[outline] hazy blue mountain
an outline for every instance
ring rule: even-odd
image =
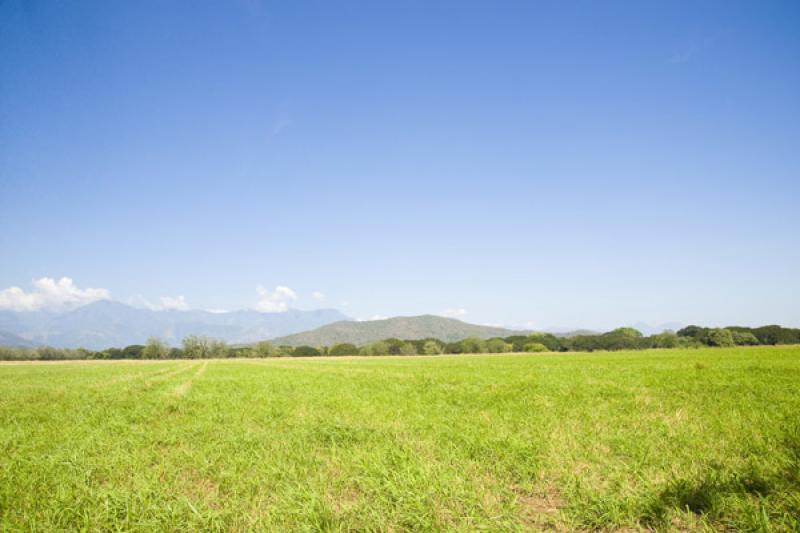
[[[555,328],[549,328],[544,331],[550,333],[557,337],[564,338],[570,338],[578,336],[591,335],[597,335],[602,333],[602,331],[586,329]]]
[[[1,331],[0,332],[0,346],[17,347],[25,347],[27,348],[34,347],[38,344],[35,343],[13,334]]]
[[[525,333],[508,329],[471,324],[454,319],[431,315],[396,317],[382,320],[364,321],[341,321],[326,325],[313,330],[273,339],[273,344],[296,346],[302,345],[319,346],[337,343],[350,343],[358,345],[392,337],[408,340],[431,337],[446,341],[455,341],[473,336],[482,338],[501,337]]]
[[[217,313],[197,310],[185,311],[156,311],[134,307],[118,302],[105,300],[96,302],[61,313],[0,311],[0,330],[11,339],[15,338],[34,344],[44,344],[59,347],[98,349],[144,343],[151,336],[159,337],[173,344],[179,344],[182,338],[188,335],[205,335],[223,339],[230,343],[248,343],[311,329],[348,318],[342,312],[332,309],[305,311],[291,309],[282,313],[264,313],[248,310]]]

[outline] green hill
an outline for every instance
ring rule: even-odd
[[[317,346],[331,345],[337,343],[350,343],[359,345],[392,337],[407,340],[431,337],[450,342],[474,336],[484,338],[509,336],[520,332],[502,328],[470,324],[454,319],[431,315],[408,317],[396,317],[382,320],[364,321],[340,321],[308,331],[277,338],[271,340],[272,344],[296,346],[302,345]]]

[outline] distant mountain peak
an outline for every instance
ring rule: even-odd
[[[457,319],[435,315],[418,315],[363,321],[344,320],[325,325],[316,329],[273,339],[272,343],[295,346],[302,345],[320,346],[342,343],[362,344],[393,337],[405,340],[431,337],[446,341],[454,341],[473,336],[484,338],[499,337],[526,333],[503,328],[477,325],[464,322]]]
[[[155,310],[137,307],[113,300],[99,300],[76,308],[59,312],[26,312],[0,311],[0,344],[6,339],[8,344],[46,344],[58,347],[100,349],[144,343],[150,337],[158,337],[176,345],[187,335],[204,335],[222,339],[231,343],[247,343],[306,330],[349,318],[340,311],[333,309],[302,310],[292,309],[279,313],[264,313],[253,310],[246,310],[217,313],[200,310]]]

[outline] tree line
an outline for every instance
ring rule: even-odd
[[[359,346],[348,343],[339,343],[328,346],[283,346],[264,341],[249,346],[231,346],[221,340],[203,336],[191,336],[184,338],[180,347],[172,347],[160,339],[152,338],[145,344],[97,351],[48,347],[23,348],[19,347],[0,347],[0,360],[57,360],[90,359],[100,360],[244,358],[336,356],[363,355],[371,356],[394,355],[418,355],[535,352],[581,352],[675,348],[721,347],[790,344],[800,344],[800,329],[772,325],[755,328],[742,327],[710,328],[692,325],[675,332],[669,331],[647,336],[633,328],[623,327],[605,333],[561,337],[548,333],[535,333],[485,339],[473,337],[453,342],[445,342],[435,338],[408,340],[389,338]]]

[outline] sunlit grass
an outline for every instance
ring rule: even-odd
[[[192,361],[0,365],[0,530],[395,530],[695,530],[712,529],[797,531],[800,522],[800,347],[752,348],[594,354]]]

